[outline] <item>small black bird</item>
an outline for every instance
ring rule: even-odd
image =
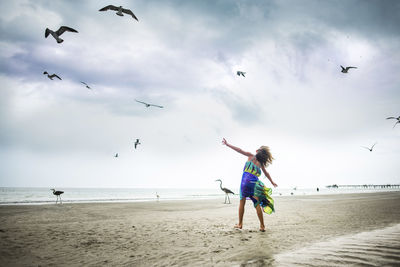
[[[55,39],[56,39],[57,43],[61,43],[64,41],[59,36],[63,34],[65,31],[74,32],[78,33],[78,31],[72,28],[66,26],[62,26],[56,31],[55,32],[47,28],[46,27],[45,34],[45,38],[47,38],[50,33]]]
[[[138,140],[137,138],[134,144],[135,149],[138,147],[136,146],[142,143],[139,142],[139,138]]]
[[[57,196],[56,205],[58,201],[59,198],[60,200],[60,204],[62,204],[61,198],[61,194],[65,193],[62,191],[57,191],[54,189],[49,189],[53,191],[53,194]]]
[[[47,73],[47,77],[52,80],[54,79],[52,78],[59,78],[57,79],[62,80],[58,75],[54,74],[51,75],[46,71],[42,74],[46,75]]]
[[[225,191],[225,200],[224,204],[226,204],[227,199],[229,201],[228,205],[229,204],[231,203],[229,197],[228,193],[229,194],[233,194],[235,193],[230,190],[226,188],[222,187],[222,180],[218,179],[214,181],[219,181],[220,183],[220,188],[224,193]]]
[[[374,147],[377,143],[374,144],[374,146],[373,144],[371,148],[363,146],[363,148],[365,148],[369,150],[371,152],[372,152]]]
[[[347,67],[339,66],[342,68],[341,72],[344,73],[348,73],[349,69],[354,68],[356,69],[358,67],[353,67],[349,66]]]
[[[114,157],[118,158],[117,157],[119,156],[117,152]]]
[[[237,75],[239,76],[243,75],[241,76],[245,77],[246,72],[241,71],[237,71]]]
[[[393,127],[394,128],[399,122],[400,124],[400,115],[399,117],[395,118],[397,117],[389,117],[385,119],[393,119],[397,120]]]
[[[163,108],[163,106],[152,104],[147,103],[145,102],[139,101],[135,99],[136,102],[144,104],[146,107],[154,106],[155,107]]]
[[[110,10],[119,11],[115,15],[124,16],[123,13],[130,15],[135,19],[138,21],[138,19],[133,12],[129,9],[125,9],[121,6],[117,7],[113,5],[109,5],[107,6],[102,8],[98,11],[105,11]]]

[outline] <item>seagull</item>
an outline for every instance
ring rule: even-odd
[[[114,157],[118,158],[117,157],[119,156],[117,152]]]
[[[82,81],[80,82],[85,85],[87,89],[91,89],[88,85],[88,84]]]
[[[394,119],[398,121],[394,124],[393,129],[399,122],[400,124],[400,116],[396,117],[398,118],[394,117],[389,117],[385,119]]]
[[[79,32],[74,29],[66,26],[62,26],[56,31],[55,32],[47,28],[46,27],[45,34],[45,38],[47,38],[50,33],[57,41],[57,43],[61,43],[64,41],[59,36],[63,34],[66,31],[74,32],[78,33]]]
[[[138,140],[137,138],[134,144],[135,149],[138,147],[136,146],[142,143],[139,142],[139,138]]]
[[[138,19],[133,12],[129,9],[125,9],[121,6],[117,7],[113,5],[109,5],[107,6],[102,8],[98,11],[105,11],[110,10],[119,11],[115,15],[124,16],[123,13],[130,15],[135,19],[138,21]]]
[[[62,80],[58,75],[54,74],[51,75],[46,71],[42,74],[46,75],[47,73],[47,77],[52,80],[54,79],[52,78],[56,78],[55,77],[59,79],[60,80]]]
[[[349,69],[354,68],[356,69],[358,67],[352,67],[350,66],[346,67],[346,68],[341,65],[340,67],[342,68],[341,72],[344,73],[348,73]]]
[[[371,152],[372,152],[374,147],[377,143],[376,143],[370,148],[363,146],[363,148],[365,148],[369,150]]]
[[[163,108],[163,106],[156,105],[147,103],[140,101],[139,101],[135,99],[135,101],[143,104],[147,107],[153,106],[156,107]]]
[[[237,75],[239,76],[243,75],[241,76],[245,77],[246,72],[241,71],[237,71]]]

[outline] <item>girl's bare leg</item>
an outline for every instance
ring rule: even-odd
[[[265,227],[264,223],[262,210],[260,205],[259,203],[256,207],[256,210],[258,218],[260,222],[260,231],[264,232],[265,231]],[[258,201],[258,197],[254,197],[257,201]]]
[[[244,198],[240,200],[239,207],[239,222],[238,224],[233,227],[235,228],[242,229],[243,223],[243,217],[245,208],[246,198]]]

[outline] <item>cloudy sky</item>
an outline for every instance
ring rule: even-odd
[[[287,0],[255,1],[233,0],[188,1],[184,0],[84,1],[0,1],[0,155],[0,186],[75,187],[216,187],[215,179],[220,178],[228,188],[238,188],[246,158],[221,144],[223,136],[232,144],[252,153],[261,145],[269,145],[276,160],[267,168],[279,187],[311,187],[331,184],[400,183],[400,124],[393,129],[395,120],[385,120],[390,116],[400,116],[400,2],[367,0]],[[100,8],[110,4],[130,8],[140,20],[117,16],[114,11],[98,12]],[[61,45],[51,36],[44,38],[45,28],[56,30],[63,25],[76,29],[79,33],[64,32]],[[63,81],[47,79],[43,71],[59,74]],[[134,99],[165,106],[147,108]],[[346,74],[340,73],[340,66],[358,66]],[[377,143],[372,153],[362,147]],[[235,75],[237,70],[246,71],[246,78]],[[141,144],[134,150],[135,138],[140,138]],[[81,81],[88,83],[93,90],[87,90]]]

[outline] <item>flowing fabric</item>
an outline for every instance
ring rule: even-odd
[[[241,184],[240,195],[240,199],[246,198],[250,198],[253,202],[255,207],[260,204],[262,208],[265,213],[270,214],[274,211],[274,201],[271,197],[272,189],[265,186],[258,178],[261,174],[261,169],[251,161],[247,161],[245,165],[243,173]],[[257,197],[258,201],[254,198]]]

